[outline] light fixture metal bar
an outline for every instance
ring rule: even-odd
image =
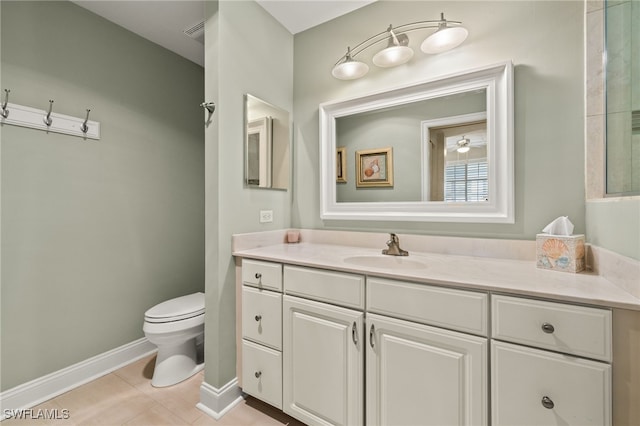
[[[440,23],[444,23],[444,22],[448,23],[457,24],[459,25],[463,23],[460,21],[453,21],[442,18],[443,19],[436,20],[418,21],[411,23],[404,24],[393,28],[397,30],[402,28],[411,26],[415,25],[432,24],[439,24],[435,26],[426,26],[419,28],[415,28],[418,29],[429,28],[433,28],[437,27]]]
[[[353,49],[349,48],[347,49],[347,53],[340,57],[338,61],[334,65],[334,66],[338,64],[349,56],[352,58],[363,51],[381,41],[386,40],[388,32],[386,30],[382,32],[370,37],[362,42],[356,45]],[[362,46],[378,37],[383,36],[381,35],[385,35],[385,37],[371,43],[371,44],[367,45],[360,50],[357,50]]]

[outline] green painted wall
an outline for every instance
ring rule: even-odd
[[[91,109],[91,119],[101,122],[102,140],[95,141],[12,126],[3,126],[1,152],[2,243],[1,332],[1,387],[2,391],[143,337],[142,327],[144,311],[167,298],[204,290],[204,161],[202,97],[204,69],[101,18],[71,2],[1,2],[1,87],[11,89],[11,102],[45,110],[49,99],[55,100],[54,112],[82,117],[86,107]]]
[[[590,243],[640,261],[640,199],[620,198],[618,199],[605,199],[586,202],[587,238]]]
[[[205,381],[218,389],[236,376],[235,361],[235,268],[230,246],[232,234],[288,228],[291,220],[291,191],[243,188],[244,95],[248,93],[288,111],[293,111],[293,36],[254,1],[222,1],[217,3],[207,3],[207,17],[205,43],[206,99],[215,101],[217,105],[214,121],[205,131],[206,159],[206,282],[207,317],[205,329]],[[259,224],[259,210],[273,210],[274,223]]]
[[[584,3],[574,1],[520,1],[516,2],[464,1],[380,1],[295,36],[294,63],[294,115],[296,123],[294,226],[313,228],[388,231],[415,233],[525,239],[532,239],[548,222],[561,215],[568,215],[575,225],[577,234],[585,232],[584,155],[584,59],[583,51]],[[319,151],[318,104],[336,99],[349,98],[480,66],[511,60],[515,66],[515,164],[516,224],[482,224],[322,221],[319,216]],[[463,21],[470,34],[465,44],[452,51],[430,57],[419,51],[419,32],[410,35],[416,44],[416,54],[409,64],[390,69],[379,69],[372,65],[368,75],[357,81],[340,81],[331,77],[331,68],[345,50],[391,24],[397,25],[418,20],[437,19],[442,11],[447,19]]]

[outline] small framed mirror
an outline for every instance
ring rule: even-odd
[[[245,98],[244,181],[245,187],[256,188],[287,190],[289,186],[290,174],[290,116],[289,112],[249,94],[245,94]]]

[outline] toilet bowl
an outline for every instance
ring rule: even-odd
[[[204,334],[204,316],[205,308],[204,293],[199,292],[165,301],[145,311],[143,330],[147,339],[158,347],[158,351],[153,376],[151,383],[154,387],[163,387],[170,386],[185,380],[203,369],[204,363],[198,361],[197,344],[202,342]]]

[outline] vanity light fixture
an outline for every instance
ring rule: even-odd
[[[408,46],[409,38],[406,33],[418,30],[436,28],[438,29],[428,36],[421,45],[421,49],[424,53],[431,54],[440,53],[455,48],[465,41],[469,32],[463,27],[459,21],[447,21],[442,12],[439,20],[421,21],[405,24],[395,27],[390,24],[387,30],[370,37],[357,45],[352,49],[347,46],[347,52],[337,61],[332,70],[332,74],[335,78],[343,80],[350,80],[362,77],[369,71],[369,66],[365,63],[355,59],[360,53],[381,42],[387,41],[387,47],[376,53],[372,60],[376,66],[386,68],[403,64],[409,61],[414,55],[413,49]]]
[[[365,75],[369,70],[368,65],[363,62],[353,60],[351,54],[351,50],[348,46],[347,53],[341,59],[342,63],[333,67],[332,74],[335,78],[343,80],[350,80],[359,78]]]
[[[391,25],[387,28],[387,33],[389,34],[387,47],[375,54],[372,60],[375,65],[379,67],[391,67],[406,63],[413,57],[414,53],[412,49],[407,46],[410,38],[405,34],[400,34],[396,35]]]

